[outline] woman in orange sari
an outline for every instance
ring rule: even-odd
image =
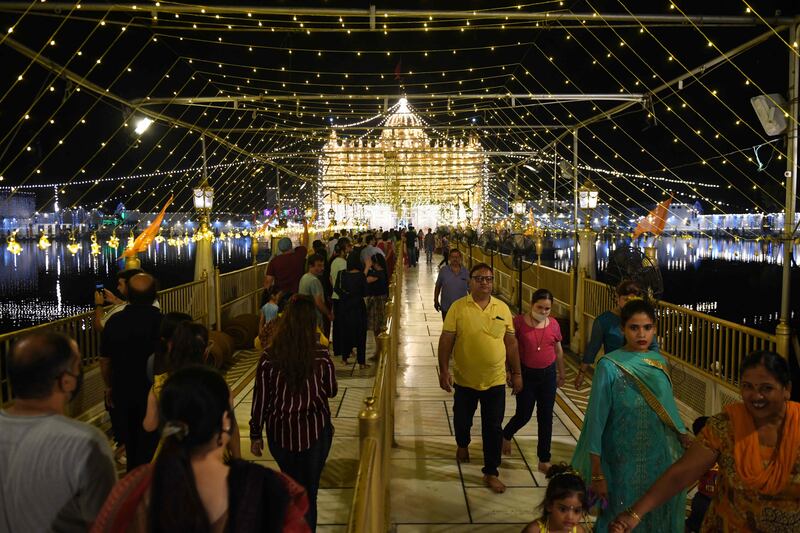
[[[702,526],[701,532],[779,532],[800,531],[800,404],[789,401],[791,390],[790,372],[787,361],[775,353],[760,351],[749,355],[743,362],[740,382],[742,402],[727,406],[723,412],[710,418],[699,437],[685,455],[664,473],[636,503],[615,519],[610,528],[613,533],[633,530],[644,515],[696,480],[716,463],[720,466],[717,490]]]

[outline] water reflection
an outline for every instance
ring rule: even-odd
[[[3,247],[0,257],[0,331],[9,331],[90,310],[93,306],[93,293],[97,282],[112,290],[116,287],[115,277],[121,266],[117,250],[104,245],[100,254],[92,256],[88,240],[82,243],[81,249],[74,255],[67,249],[66,242],[54,241],[49,249],[40,250],[34,242],[22,242],[23,250],[19,255],[11,254]],[[163,242],[152,244],[146,253],[140,254],[143,269],[157,276],[161,289],[192,281],[194,274],[195,243],[176,247]],[[250,237],[222,242],[216,240],[212,246],[215,264],[224,272],[248,266],[252,261]]]
[[[665,237],[656,241],[658,265],[665,270],[684,270],[690,266],[698,266],[700,261],[708,259],[748,263],[757,263],[771,265],[783,265],[783,244],[764,240],[723,239],[704,237],[683,238],[679,237]],[[553,250],[552,255],[545,253],[544,262],[553,267],[565,271],[569,269],[572,263],[574,254],[573,241],[570,237],[553,240]],[[596,255],[599,269],[604,270],[607,265],[610,254],[619,246],[630,246],[629,241],[620,241],[600,238],[596,243]],[[793,244],[793,256],[798,257],[800,253],[800,244]],[[641,240],[634,245],[644,252],[645,240]]]
[[[656,242],[657,258],[664,284],[663,300],[682,305],[697,311],[773,333],[778,320],[781,294],[781,272],[783,260],[783,244],[761,240],[730,239],[665,237]],[[571,267],[574,256],[573,239],[555,239],[552,250],[545,250],[543,264],[564,271]],[[629,241],[601,240],[596,243],[598,280],[609,281],[605,272],[610,254],[619,246],[628,246]],[[791,278],[791,319],[796,323],[800,318],[794,310],[800,301],[800,268],[793,262]],[[793,257],[800,257],[800,245],[793,244]],[[641,240],[635,244],[643,250],[645,241]]]

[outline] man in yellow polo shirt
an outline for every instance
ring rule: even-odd
[[[483,481],[490,489],[498,493],[504,492],[505,486],[498,478],[501,459],[502,425],[505,408],[505,386],[509,381],[515,394],[523,390],[517,342],[514,333],[511,312],[506,304],[492,296],[493,282],[493,269],[482,262],[471,269],[469,283],[470,293],[452,304],[446,316],[439,342],[438,352],[440,387],[449,393],[454,389],[453,423],[458,448],[456,457],[459,462],[469,462],[470,431],[477,404],[481,403],[482,437],[484,454]],[[450,374],[449,367],[451,352],[454,360],[454,375]]]

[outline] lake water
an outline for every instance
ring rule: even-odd
[[[727,239],[695,238],[688,239],[665,237],[657,243],[659,264],[665,287],[662,300],[691,307],[699,311],[768,331],[774,331],[780,304],[782,246],[774,243]],[[22,242],[23,252],[15,257],[3,246],[0,259],[0,332],[10,331],[92,309],[95,284],[99,282],[112,289],[116,286],[115,276],[120,267],[116,250],[104,245],[100,255],[91,255],[88,241],[75,256],[67,250],[66,243],[55,241],[47,251],[38,250],[35,242]],[[162,289],[191,281],[194,273],[194,243],[176,248],[164,243],[154,243],[146,254],[140,254],[143,269],[156,274]],[[250,238],[213,243],[214,261],[224,273],[252,264]],[[573,258],[572,239],[557,239],[546,253],[545,264],[564,270],[569,268]],[[597,243],[598,278],[604,280],[609,255],[621,242],[602,240]],[[792,275],[793,312],[800,304],[800,269],[793,264]],[[800,246],[795,245],[794,254],[798,257]],[[794,311],[795,322],[800,318]]]
[[[22,242],[23,252],[18,255],[9,254],[4,245],[0,258],[0,332],[10,331],[93,309],[93,294],[96,284],[100,283],[113,291],[116,286],[116,274],[120,268],[116,249],[103,245],[101,254],[91,255],[89,241],[82,242],[82,249],[73,255],[67,248],[65,242],[55,241],[48,250],[39,250],[35,242]],[[162,289],[193,281],[195,243],[177,247],[163,243],[152,243],[147,253],[140,254],[142,268],[156,276]],[[215,241],[212,246],[215,263],[223,273],[251,265],[252,259],[250,237],[235,240]]]

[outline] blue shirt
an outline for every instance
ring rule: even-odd
[[[278,306],[272,302],[268,302],[260,309],[263,315],[266,323],[268,323],[272,320],[277,317],[278,313]]]
[[[442,310],[445,315],[453,302],[467,295],[469,291],[468,288],[468,281],[469,273],[465,267],[461,266],[458,273],[454,273],[450,266],[446,265],[440,269],[436,282],[436,287],[439,287],[441,291],[440,296],[440,302]]]

